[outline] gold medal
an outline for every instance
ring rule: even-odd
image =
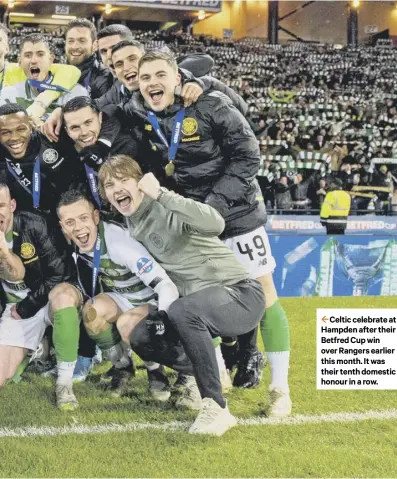
[[[172,160],[165,166],[165,172],[167,176],[171,176],[173,175],[175,170],[175,166]]]
[[[94,307],[89,307],[86,314],[87,320],[87,322],[91,322],[95,320],[97,316],[97,313]]]

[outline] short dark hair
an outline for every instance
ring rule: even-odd
[[[65,36],[66,38],[69,31],[74,28],[86,28],[90,30],[92,41],[95,41],[97,37],[97,31],[95,26],[90,20],[83,18],[76,18],[68,23],[66,27]]]
[[[99,113],[100,111],[95,101],[88,96],[79,96],[75,97],[70,100],[63,106],[62,111],[63,114],[71,112],[77,111],[83,108],[88,107],[92,108],[95,112]]]
[[[7,27],[7,26],[1,23],[0,24],[0,32],[6,33],[5,34],[7,37],[8,39],[8,36],[10,32],[10,31]]]
[[[26,109],[22,106],[16,103],[7,103],[1,106],[0,107],[0,116],[4,116],[14,114],[21,112],[23,112],[27,117],[28,115]]]
[[[95,210],[95,206],[92,200],[87,196],[86,192],[82,189],[76,188],[72,188],[62,193],[58,202],[56,210],[59,217],[59,212],[60,208],[64,206],[68,206],[82,200],[88,202]]]
[[[112,24],[100,30],[97,35],[98,40],[109,36],[118,35],[123,39],[132,38],[133,36],[131,31],[127,26],[120,24]]]
[[[137,48],[143,53],[145,53],[145,50],[143,44],[136,40],[130,39],[126,39],[121,41],[112,47],[111,51],[112,55],[117,51],[128,46],[132,46]]]
[[[32,34],[26,35],[26,36],[22,38],[19,48],[20,53],[21,52],[25,44],[30,42],[31,43],[36,44],[41,42],[45,44],[50,52],[52,53],[52,48],[49,42],[45,36],[39,33],[34,33]]]

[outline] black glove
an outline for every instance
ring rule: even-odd
[[[107,159],[110,153],[110,147],[101,141],[99,141],[95,144],[82,149],[79,154],[80,161],[84,162],[88,166],[94,168],[99,168]]]
[[[147,316],[146,321],[146,326],[150,335],[153,337],[160,337],[164,335],[166,327],[164,322],[168,322],[168,314],[164,311],[160,311],[151,313]]]

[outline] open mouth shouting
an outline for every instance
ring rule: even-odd
[[[128,85],[138,85],[138,76],[137,72],[130,72],[125,75],[124,76],[125,79]]]
[[[153,104],[156,105],[160,104],[161,101],[164,95],[164,90],[160,89],[161,88],[157,88],[149,91],[149,95],[151,99]]]
[[[38,80],[40,75],[40,68],[36,67],[32,67],[31,69],[30,67],[30,75],[31,79]]]
[[[126,212],[128,211],[133,202],[132,199],[131,195],[127,193],[123,193],[118,195],[115,197],[116,204],[117,202],[117,207],[121,213]]]
[[[79,233],[76,237],[78,244],[78,246],[82,249],[84,249],[88,247],[89,245],[90,235],[91,234],[86,232],[84,233]]]

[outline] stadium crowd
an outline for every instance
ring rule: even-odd
[[[193,37],[187,33],[145,32],[134,32],[134,37],[144,44],[146,49],[169,48],[179,56],[197,53],[208,53],[215,61],[210,74],[232,88],[247,102],[248,117],[260,142],[262,158],[258,179],[264,195],[268,211],[275,213],[288,213],[296,209],[298,213],[318,214],[327,191],[337,188],[352,192],[352,213],[389,214],[397,210],[396,176],[397,123],[395,65],[397,58],[396,50],[391,47],[391,40],[380,39],[375,47],[363,46],[347,49],[332,45],[295,43],[288,45],[268,45],[259,39],[231,40],[222,41],[208,37]],[[57,44],[58,61],[65,61],[60,31],[52,33]],[[25,28],[16,32],[12,42],[31,30]]]

